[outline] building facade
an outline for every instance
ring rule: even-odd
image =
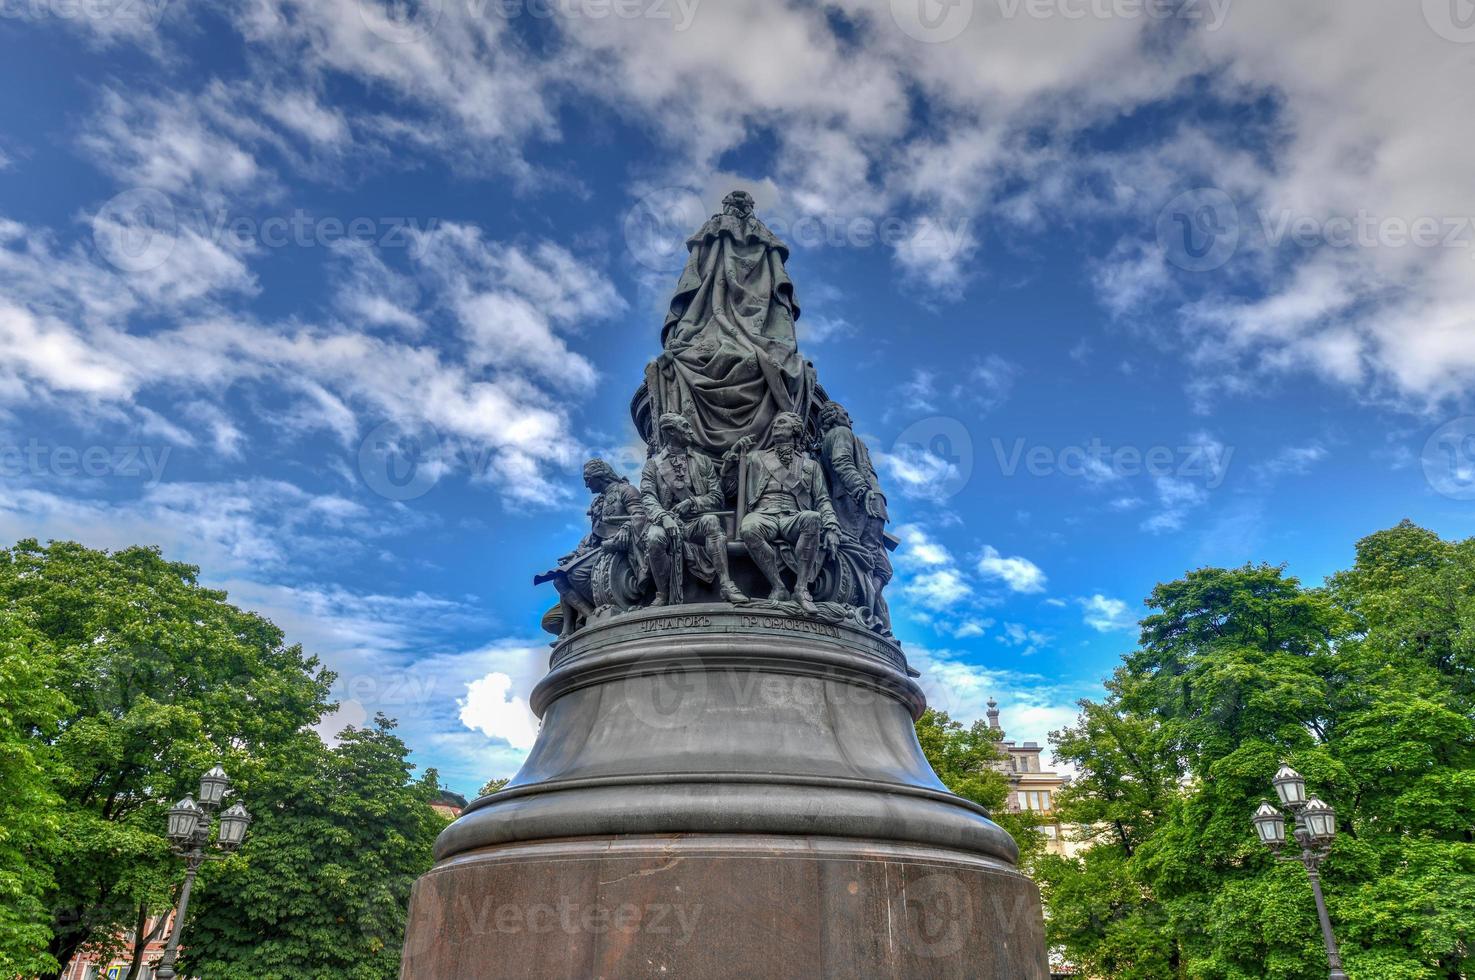
[[[74,956],[60,980],[126,980],[132,965],[132,951],[135,939],[131,930],[121,937],[126,949],[106,959],[95,951],[83,950]],[[135,976],[135,980],[154,980],[156,970],[165,950],[174,915],[172,910],[161,917],[151,919],[145,924],[149,940],[143,949],[142,964]]]
[[[1075,825],[1061,823],[1055,816],[1055,802],[1058,791],[1069,784],[1069,777],[1045,768],[1043,757],[1044,748],[1032,740],[1020,743],[1004,738],[997,702],[991,698],[987,703],[987,720],[1007,758],[1001,765],[1010,778],[1010,791],[1006,806],[1012,812],[1030,811],[1038,815],[1042,821],[1040,828],[1046,839],[1048,852],[1071,857],[1081,849]]]

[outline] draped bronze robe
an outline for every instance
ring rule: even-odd
[[[762,435],[779,412],[794,411],[807,418],[814,387],[813,371],[798,352],[794,326],[800,310],[784,265],[789,250],[756,216],[723,213],[713,217],[687,242],[689,257],[669,308],[662,333],[664,352],[647,368],[647,384],[653,403],[652,419],[664,412],[680,412],[692,421],[698,449],[719,459],[743,434]]]

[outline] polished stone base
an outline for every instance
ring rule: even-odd
[[[436,842],[437,866],[418,883],[406,940],[405,979],[452,980],[486,977],[967,977],[979,980],[1031,980],[1047,976],[1038,892],[1014,867],[1018,847],[979,807],[950,793],[931,770],[911,726],[926,704],[899,648],[870,631],[779,610],[711,603],[634,612],[590,625],[553,649],[549,671],[530,699],[544,726],[523,768],[502,791],[474,802]]]
[[[1045,980],[1048,976],[1036,887],[1003,862],[944,848],[821,837],[692,835],[595,838],[503,845],[474,851],[443,862],[415,886],[402,977],[426,980],[525,978],[847,978],[967,978],[971,980]]]

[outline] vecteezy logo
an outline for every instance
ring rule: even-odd
[[[913,39],[927,43],[941,43],[955,39],[966,29],[972,19],[974,11],[974,0],[891,0],[891,13],[894,21],[901,30]]]
[[[1157,243],[1168,261],[1186,271],[1203,272],[1221,267],[1234,255],[1240,241],[1240,225],[1237,206],[1227,194],[1213,186],[1187,191],[1175,197],[1159,214],[1156,225]]]
[[[386,499],[404,501],[420,497],[431,489],[439,479],[445,464],[442,443],[438,432],[424,420],[395,419],[382,423],[369,432],[360,445],[358,460],[360,474],[369,488]]]
[[[1437,429],[1425,443],[1421,460],[1426,480],[1434,490],[1444,496],[1459,500],[1475,500],[1475,417],[1466,416],[1449,422]]]
[[[958,419],[939,416],[919,420],[902,431],[892,445],[890,460],[892,475],[903,483],[910,494],[939,502],[954,496],[966,486],[971,477],[974,465],[974,450],[972,438],[966,426]]]
[[[708,216],[698,195],[687,188],[669,187],[657,190],[641,198],[625,215],[623,229],[627,247],[635,261],[654,271],[671,271],[680,267],[685,260],[687,237],[694,233]]]
[[[398,44],[410,43],[426,36],[437,26],[442,13],[443,0],[359,0],[360,19],[371,32],[388,42]]]
[[[177,219],[173,205],[167,196],[155,188],[141,187],[121,192],[103,204],[93,216],[92,227],[94,243],[100,255],[114,267],[124,272],[137,273],[149,271],[162,265],[172,253],[177,239]]]
[[[1431,28],[1443,38],[1459,43],[1475,43],[1475,0],[1423,0],[1422,6],[1425,19]]]

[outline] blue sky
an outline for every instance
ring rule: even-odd
[[[392,714],[417,756],[462,792],[515,770],[535,731],[525,698],[547,663],[537,621],[552,595],[529,581],[582,534],[581,460],[601,452],[633,476],[640,457],[627,410],[681,264],[679,244],[734,186],[751,190],[770,225],[791,244],[803,349],[881,459],[902,546],[892,596],[899,632],[936,705],[968,719],[994,694],[1014,736],[1043,741],[1131,647],[1142,600],[1156,583],[1203,564],[1282,563],[1310,582],[1348,563],[1356,538],[1409,517],[1452,538],[1475,532],[1475,423],[1468,418],[1475,361],[1473,16],[1465,1],[1145,4],[1127,0],[843,0],[823,5],[694,0],[382,3],[377,0],[11,0],[0,12],[0,538],[69,537],[101,548],[153,542],[266,615],[340,673],[337,725]],[[415,470],[385,452],[414,445]]]

